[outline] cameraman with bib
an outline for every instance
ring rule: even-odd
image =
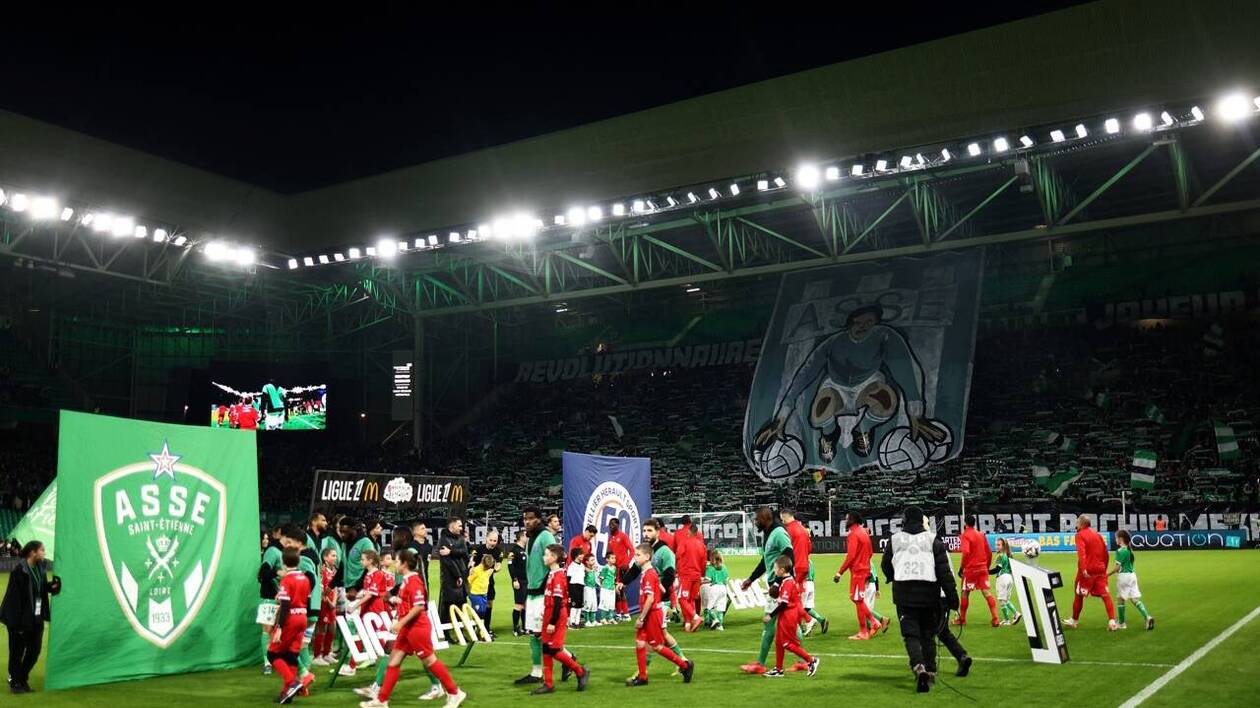
[[[958,609],[959,601],[946,548],[934,532],[926,528],[924,514],[918,507],[912,506],[905,510],[902,530],[894,534],[882,560],[881,568],[887,580],[893,584],[893,597],[910,666],[916,677],[917,692],[927,692],[934,681],[937,668],[935,639],[946,620],[948,611]]]

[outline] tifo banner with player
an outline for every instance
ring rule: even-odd
[[[451,514],[462,515],[468,501],[469,481],[468,477],[457,477],[371,473],[353,471],[321,470],[316,471],[311,501],[312,510],[393,509],[420,512],[442,508],[449,509]]]
[[[763,480],[782,484],[809,469],[819,481],[828,473],[845,475],[868,466],[908,473],[957,456],[962,449],[983,266],[983,253],[975,251],[815,269],[785,275],[763,344],[745,415],[743,448],[749,465]]]
[[[55,478],[31,506],[26,514],[12,530],[11,537],[24,544],[35,539],[43,542],[47,560],[55,561],[55,528],[57,493],[57,481]]]
[[[649,458],[612,457],[565,452],[562,457],[564,539],[571,539],[581,535],[585,526],[594,525],[598,531],[592,548],[601,566],[608,552],[609,521],[615,518],[635,546],[641,541],[642,523],[651,517],[651,462]],[[637,611],[637,580],[626,588],[626,597],[633,611]]]
[[[254,621],[257,603],[258,509],[255,435],[247,431],[223,431],[62,411],[57,476],[56,534],[60,552],[56,570],[63,580],[63,591],[54,601],[46,686],[55,689],[238,666],[257,660],[259,634]]]

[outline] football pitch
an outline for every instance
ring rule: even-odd
[[[1158,621],[1155,631],[1146,631],[1135,608],[1129,607],[1129,630],[1109,633],[1101,600],[1087,597],[1080,628],[1066,631],[1071,661],[1063,666],[1032,664],[1024,627],[990,628],[984,599],[973,593],[968,627],[961,628],[961,641],[976,661],[969,677],[953,678],[954,661],[941,649],[941,679],[928,695],[915,695],[897,626],[872,641],[847,640],[857,627],[852,605],[846,600],[847,578],[838,586],[829,580],[843,558],[815,555],[819,610],[832,621],[829,634],[808,636],[803,646],[823,660],[815,678],[797,672],[777,679],[741,674],[738,665],[755,660],[761,629],[759,610],[728,612],[725,633],[706,630],[686,635],[671,625],[686,655],[698,665],[692,685],[670,675],[673,667],[658,657],[651,662],[649,686],[628,689],[622,682],[635,672],[632,627],[624,625],[569,631],[568,646],[593,671],[587,692],[578,694],[572,679],[551,696],[528,696],[530,687],[515,687],[511,681],[529,670],[528,642],[510,636],[511,604],[499,599],[492,623],[501,640],[474,647],[465,666],[452,668],[456,680],[469,695],[466,705],[658,706],[663,705],[739,706],[856,704],[866,707],[915,704],[1117,706],[1148,692],[1144,705],[1256,705],[1260,682],[1253,652],[1260,640],[1260,564],[1254,551],[1141,552],[1136,562],[1144,600]],[[260,705],[272,702],[281,682],[253,667],[230,671],[174,676],[43,694],[44,660],[43,656],[30,681],[39,693],[3,697],[5,705],[162,707]],[[352,706],[360,700],[349,689],[371,683],[374,672],[367,668],[327,689],[327,669],[321,669],[311,697],[295,699],[295,705]],[[428,688],[417,661],[409,658],[390,705],[419,706],[416,697]],[[1043,554],[1041,565],[1060,570],[1071,584],[1075,554]],[[732,577],[745,577],[756,559],[729,558]],[[1056,593],[1061,614],[1070,616],[1072,596],[1066,587]],[[886,588],[876,606],[882,614],[892,615],[891,594]],[[463,649],[442,650],[442,660],[453,666]],[[0,656],[7,663],[7,643],[0,643]]]

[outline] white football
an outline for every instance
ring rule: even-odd
[[[912,439],[909,427],[901,427],[893,430],[882,439],[879,446],[879,463],[882,468],[891,471],[913,471],[924,467],[929,458],[929,452],[926,441],[922,439],[917,441]]]
[[[950,452],[952,444],[952,433],[949,427],[939,421],[932,420],[930,425],[944,434],[944,438],[942,442],[938,443],[928,443],[928,447],[929,453],[928,457],[931,462],[939,462],[944,460]]]
[[[762,475],[766,480],[783,479],[797,475],[804,467],[804,449],[800,440],[790,435],[783,440],[775,440],[760,456],[759,462]]]
[[[1040,555],[1041,549],[1039,542],[1035,540],[1027,540],[1022,545],[1022,552],[1027,558],[1032,559],[1036,558]]]

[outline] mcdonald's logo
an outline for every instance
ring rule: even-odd
[[[469,602],[461,606],[453,605],[449,608],[449,616],[451,627],[455,632],[459,644],[466,644],[465,633],[470,641],[492,641],[482,620],[477,614]]]
[[[462,503],[464,501],[465,491],[462,484],[452,484],[450,491],[450,502]]]
[[[380,497],[380,487],[378,482],[370,481],[365,485],[362,501],[378,501]]]

